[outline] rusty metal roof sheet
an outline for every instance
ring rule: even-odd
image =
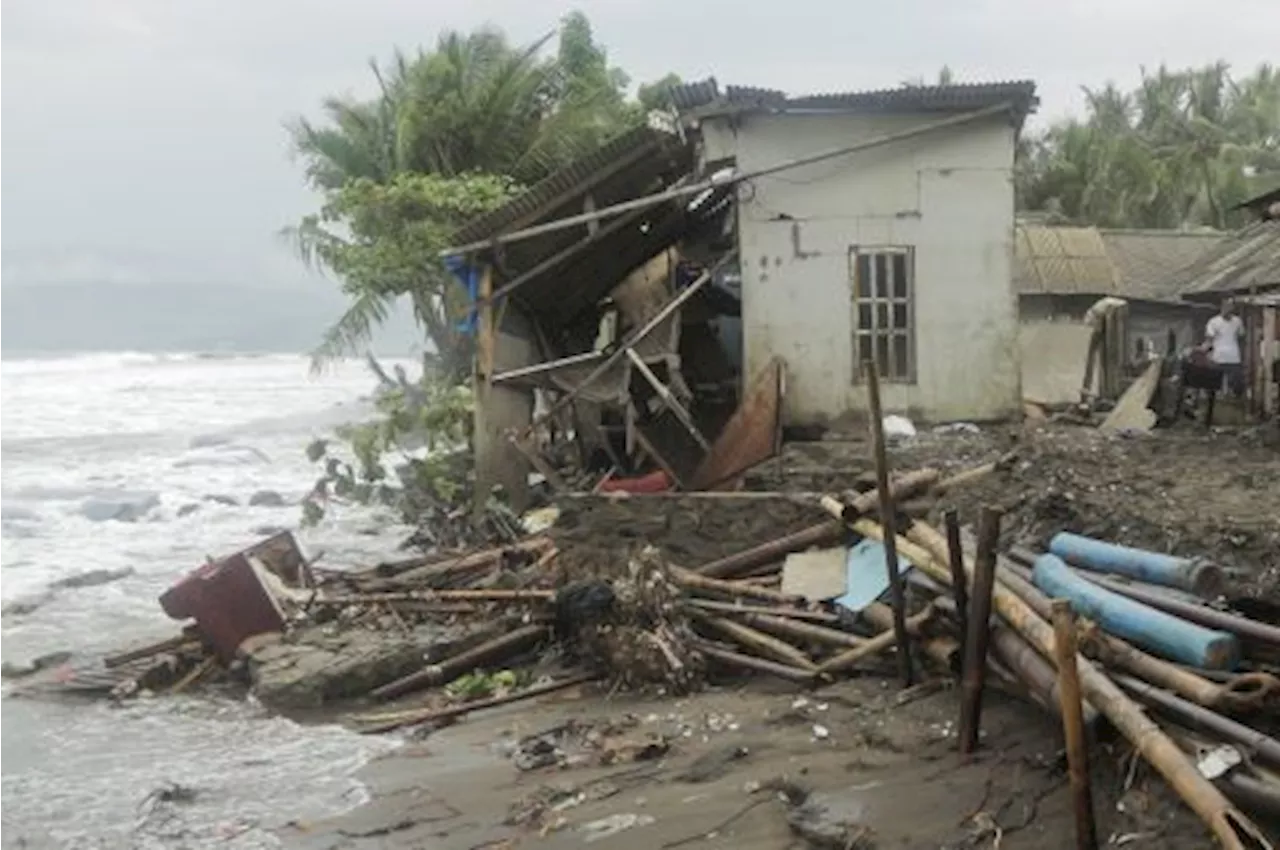
[[[1255,222],[1223,238],[1215,248],[1186,270],[1180,282],[1183,298],[1190,300],[1216,300],[1226,295],[1260,292],[1280,288],[1280,220],[1264,220]]]
[[[1028,80],[924,86],[904,86],[888,89],[790,96],[775,89],[729,86],[721,93],[714,77],[707,80],[676,87],[671,94],[672,101],[680,112],[706,115],[755,109],[806,110],[913,113],[930,112],[958,112],[982,109],[1008,101],[1019,120],[1034,109],[1038,103],[1034,82]]]
[[[453,244],[465,244],[488,238],[504,231],[528,226],[545,214],[547,207],[586,184],[593,183],[602,171],[617,168],[620,162],[634,162],[667,149],[683,147],[683,142],[670,134],[645,126],[640,126],[613,139],[545,178],[503,206],[469,222],[455,233],[452,240]]]

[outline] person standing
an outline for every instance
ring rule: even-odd
[[[1218,314],[1211,318],[1207,324],[1205,346],[1215,367],[1221,372],[1231,394],[1238,396],[1243,394],[1245,385],[1242,358],[1242,347],[1241,343],[1244,332],[1243,323],[1236,313],[1234,302],[1229,298],[1223,300]]]

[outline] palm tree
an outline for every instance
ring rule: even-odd
[[[621,109],[620,80],[605,64],[602,50],[593,55],[589,25],[581,15],[568,17],[559,60],[541,56],[550,35],[522,48],[512,47],[501,32],[487,28],[468,34],[444,33],[432,51],[408,57],[398,51],[385,69],[371,62],[379,94],[368,102],[329,98],[323,105],[325,121],[319,125],[300,118],[289,126],[296,154],[304,163],[308,182],[327,196],[323,211],[282,232],[305,261],[342,277],[352,303],[315,352],[318,362],[360,348],[402,295],[409,295],[417,318],[439,352],[460,343],[455,328],[461,291],[435,255],[462,212],[475,216],[485,208],[471,202],[500,203],[505,194],[486,190],[468,195],[463,184],[479,175],[503,175],[518,184],[533,183],[632,119]],[[351,259],[360,239],[377,241],[391,253],[413,249],[417,271],[411,278],[388,271],[383,279],[355,273]],[[349,190],[361,182],[387,187],[386,195],[362,195],[397,207],[382,208],[383,220],[352,222]],[[444,184],[414,184],[413,174],[460,180],[453,198],[461,207],[413,199],[415,188],[439,192]]]

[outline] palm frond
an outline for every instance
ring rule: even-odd
[[[320,343],[311,354],[311,367],[313,372],[319,372],[336,359],[358,352],[370,342],[374,329],[386,321],[395,303],[395,295],[364,291],[356,296],[343,314],[324,334]]]

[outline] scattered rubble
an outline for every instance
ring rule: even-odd
[[[1240,811],[1264,814],[1277,798],[1271,758],[1280,696],[1280,644],[1267,605],[1276,605],[1277,511],[1262,496],[1280,463],[1267,449],[1198,433],[1138,441],[1050,423],[1027,429],[923,431],[897,440],[892,458],[904,472],[891,481],[901,557],[908,564],[904,646],[885,592],[888,582],[866,581],[885,557],[873,543],[884,535],[861,446],[834,442],[791,447],[747,476],[748,491],[679,494],[566,494],[526,523],[538,531],[489,548],[410,557],[357,570],[334,571],[308,561],[287,532],[207,565],[165,595],[166,611],[192,622],[180,636],[92,663],[60,657],[6,670],[21,686],[125,697],[219,686],[241,687],[278,711],[338,710],[357,731],[434,730],[470,712],[575,688],[636,691],[669,698],[749,677],[768,678],[770,688],[802,690],[789,709],[766,721],[822,749],[862,741],[827,712],[835,682],[868,674],[887,675],[905,647],[927,671],[914,687],[885,695],[893,707],[937,693],[942,682],[961,671],[964,610],[952,592],[951,549],[930,523],[954,504],[963,522],[982,503],[1007,507],[995,565],[994,611],[999,618],[984,674],[988,688],[998,688],[1058,715],[1061,707],[1045,588],[1070,597],[1098,622],[1081,621],[1079,633],[1085,723],[1109,722],[1126,737],[1169,742],[1144,753],[1206,822],[1225,810],[1241,836],[1253,827]],[[522,773],[664,762],[685,748],[740,725],[730,713],[697,722],[622,714],[569,722],[515,739],[510,763]],[[1226,588],[1201,586],[1176,569],[1166,588],[1158,571],[1135,581],[1054,545],[1060,531],[1214,562]],[[788,824],[812,846],[875,847],[878,831],[867,826],[859,794],[823,792],[788,796]],[[506,823],[528,829],[561,829],[566,810],[617,795],[622,779],[542,785],[513,804]],[[733,741],[711,748],[672,778],[691,785],[715,783],[758,749]],[[1195,628],[1225,635],[1197,670],[1169,663],[1171,641]],[[625,811],[575,827],[588,840],[650,825],[651,816]],[[1144,621],[1156,607],[1163,632],[1142,632],[1096,600],[1127,599],[1116,609]],[[961,733],[949,718],[919,739],[950,749]],[[961,561],[974,574],[980,559],[966,530]],[[979,817],[966,824],[973,836],[993,834]],[[817,548],[823,557],[788,558]]]

